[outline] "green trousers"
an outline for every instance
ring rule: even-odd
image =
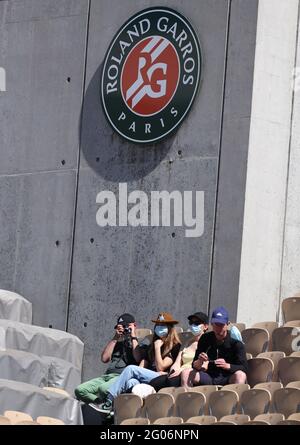
[[[108,390],[111,385],[119,376],[119,374],[112,373],[110,374],[106,374],[99,377],[85,382],[79,385],[75,390],[75,394],[76,398],[86,403],[101,402],[105,400],[108,392]]]

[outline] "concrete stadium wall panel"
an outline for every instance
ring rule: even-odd
[[[253,74],[256,40],[256,29],[258,1],[232,0],[230,12],[230,25],[228,37],[228,47],[222,136],[220,154],[216,225],[213,263],[210,307],[224,305],[229,309],[231,321],[236,320],[239,285],[239,278],[244,210],[244,198],[247,170],[247,165],[252,98]]]
[[[73,168],[77,166],[78,148],[78,125],[80,114],[84,60],[87,1],[62,1],[8,1],[2,5],[2,19],[0,23],[1,53],[1,65],[6,69],[7,91],[1,97],[0,106],[1,136],[0,151],[1,160],[0,172],[5,174],[41,170],[55,170],[61,168]],[[66,16],[68,10],[70,15]]]
[[[6,198],[6,202],[1,200],[1,223],[6,228],[1,237],[8,256],[3,251],[1,242],[1,272],[0,277],[1,287],[18,292],[33,303],[33,324],[47,326],[51,325],[55,328],[65,329],[71,245],[71,240],[75,187],[75,172],[61,172],[59,173],[41,173],[0,177],[1,190]],[[9,288],[6,284],[10,284]]]
[[[2,176],[0,179],[0,224],[1,228],[0,235],[0,245],[1,247],[0,251],[1,257],[0,278],[1,288],[4,289],[12,290],[14,286],[14,277],[16,248],[17,226],[17,220],[18,208],[16,204],[19,187],[19,181],[17,178],[8,176]]]
[[[85,343],[85,375],[91,377],[99,368],[99,358],[98,351],[111,336],[115,321],[120,313],[127,312],[135,313],[139,327],[153,326],[151,319],[163,310],[171,312],[187,328],[187,315],[201,309],[206,311],[208,302],[209,267],[213,222],[213,208],[210,203],[214,200],[216,175],[216,160],[198,160],[194,161],[186,160],[175,161],[171,166],[167,160],[160,164],[149,174],[143,172],[144,166],[140,164],[126,167],[126,170],[138,170],[142,179],[132,180],[128,186],[128,193],[133,190],[143,190],[150,197],[151,190],[205,190],[205,209],[204,236],[196,238],[185,238],[185,227],[99,227],[96,223],[96,213],[99,207],[96,203],[96,196],[100,190],[111,190],[118,198],[118,184],[107,181],[91,170],[83,169],[80,174],[71,296],[69,327],[70,332],[75,332]],[[110,168],[118,170],[118,165]]]

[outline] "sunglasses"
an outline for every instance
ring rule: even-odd
[[[204,323],[199,320],[190,320],[189,323],[189,325],[200,325]]]

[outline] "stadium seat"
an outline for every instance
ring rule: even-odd
[[[287,322],[284,325],[284,327],[300,327],[300,320],[295,320]]]
[[[201,425],[210,425],[215,423],[216,421],[217,423],[217,418],[214,416],[204,415],[202,416],[194,416],[189,418],[185,423]]]
[[[222,388],[222,390],[232,390],[236,392],[240,398],[242,393],[245,391],[250,389],[250,385],[248,384],[227,384],[229,385],[224,385]]]
[[[266,352],[258,354],[257,358],[267,358],[271,360],[272,360],[274,367],[272,381],[276,382],[277,380],[278,382],[278,364],[280,359],[285,357],[286,356],[284,352],[282,351],[270,351]]]
[[[200,392],[204,395],[206,399],[206,403],[204,409],[204,414],[206,415],[210,415],[209,408],[209,399],[211,394],[218,390],[218,389],[217,385],[198,385],[200,386],[195,386],[189,389],[190,392]]]
[[[250,419],[250,417],[248,415],[244,414],[236,414],[234,415],[228,415],[224,416],[219,420],[228,422],[226,421],[234,422],[234,424],[239,425],[241,425],[249,421]]]
[[[292,420],[286,419],[288,420],[284,420],[278,423],[277,425],[296,425],[300,426],[300,420]]]
[[[296,357],[300,357],[300,351],[295,351],[291,353],[290,356]]]
[[[174,414],[177,416],[182,417],[184,421],[191,417],[195,416],[199,416],[204,414],[204,408],[206,401],[206,397],[202,393],[196,392],[185,392],[178,395],[175,401],[175,405]]]
[[[272,381],[273,372],[274,368],[273,362],[267,358],[253,358],[248,361],[248,365],[247,380],[250,386],[253,387],[259,383],[265,382]]]
[[[268,412],[271,400],[271,395],[269,391],[265,389],[258,389],[254,388],[244,392],[241,397],[241,404],[243,413],[249,415],[251,419],[254,419],[257,415],[266,413]]]
[[[271,403],[269,408],[269,412],[273,413],[275,410],[273,403],[273,395],[275,391],[282,388],[283,386],[281,382],[262,382],[264,383],[259,383],[254,386],[254,389],[265,389],[269,391],[271,395]]]
[[[64,422],[61,420],[56,418],[45,416],[38,416],[36,420],[37,423],[41,425],[64,425]]]
[[[269,413],[265,414],[262,414],[258,415],[253,419],[256,421],[266,421],[268,424],[273,425],[277,425],[278,423],[279,422],[284,420],[284,415],[280,413]]]
[[[237,406],[239,399],[238,395],[235,391],[229,390],[221,390],[214,392],[210,395],[209,402],[209,406],[210,414],[214,416],[218,419],[226,415],[235,414],[237,410]]]
[[[5,416],[0,415],[0,425],[11,425],[11,422],[9,418]]]
[[[262,421],[256,420],[251,420],[242,425],[271,425],[268,422],[264,421],[260,420]]]
[[[246,324],[244,323],[234,323],[230,322],[229,327],[230,328],[232,326],[238,327],[236,328],[241,332],[246,329]]]
[[[15,423],[14,425],[40,425],[39,423],[35,421],[25,420],[24,421],[20,421]]]
[[[183,419],[180,417],[170,416],[168,417],[164,417],[156,419],[153,423],[153,424],[164,425],[176,425],[181,424],[183,423]]]
[[[264,352],[268,350],[269,340],[269,334],[267,330],[262,328],[249,328],[242,331],[241,333],[245,346],[245,350],[249,353],[255,358],[259,353]]]
[[[33,418],[28,414],[24,412],[19,411],[7,410],[4,412],[4,416],[10,420],[11,424],[16,424],[17,422],[24,421],[33,421]]]
[[[174,398],[171,394],[157,393],[156,394],[152,394],[147,397],[144,401],[143,415],[149,419],[151,424],[157,419],[163,417],[167,417],[173,414],[174,402]]]
[[[176,400],[178,395],[182,393],[186,392],[185,388],[181,387],[163,387],[165,388],[161,388],[158,392],[159,393],[171,394],[174,398],[175,402]]]
[[[236,425],[234,422],[230,421],[217,421],[214,425],[214,426],[217,425]]]
[[[286,386],[287,388],[289,387],[296,388],[300,389],[300,381],[291,381],[293,382],[289,382]]]
[[[296,413],[294,413],[290,415],[289,414],[288,420],[295,420],[300,421],[300,412]]]
[[[292,414],[299,412],[300,406],[300,390],[296,388],[292,388],[285,388],[279,389],[274,392],[273,398],[273,402],[276,412],[284,414],[285,418],[288,418]]]
[[[300,357],[290,356],[281,359],[278,364],[278,373],[279,379],[283,384],[285,386],[290,382],[300,380]]]
[[[268,350],[271,351],[272,351],[273,347],[272,346],[272,334],[275,329],[279,327],[278,322],[272,321],[266,321],[264,322],[260,322],[256,323],[251,327],[256,328],[262,328],[267,330],[269,334],[269,343]]]
[[[237,413],[241,413],[240,400],[242,393],[247,390],[250,389],[250,385],[248,384],[227,384],[229,385],[224,385],[222,388],[222,390],[231,390],[235,391],[238,395],[239,396],[239,400],[237,408]]]
[[[140,417],[136,418],[131,418],[123,420],[120,424],[121,425],[149,425],[150,423],[149,419],[147,418],[143,418]]]
[[[118,425],[124,420],[131,418],[137,417],[141,417],[141,411],[143,404],[142,398],[137,395],[131,394],[119,394],[114,400],[114,423]]]
[[[294,320],[300,320],[300,298],[299,294],[292,297],[287,298],[282,301],[282,310],[284,321],[286,322]]]
[[[272,338],[273,349],[276,351],[283,351],[286,355],[290,355],[294,351],[292,345],[295,338],[295,329],[297,329],[298,328],[288,327],[279,327],[273,331]]]

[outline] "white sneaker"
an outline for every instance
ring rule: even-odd
[[[89,403],[88,405],[92,408],[100,412],[101,406],[100,402],[99,404],[97,403]]]
[[[112,416],[114,415],[114,412],[112,406],[112,402],[108,401],[106,401],[106,402],[98,404],[96,403],[90,403],[89,406],[99,412]]]

